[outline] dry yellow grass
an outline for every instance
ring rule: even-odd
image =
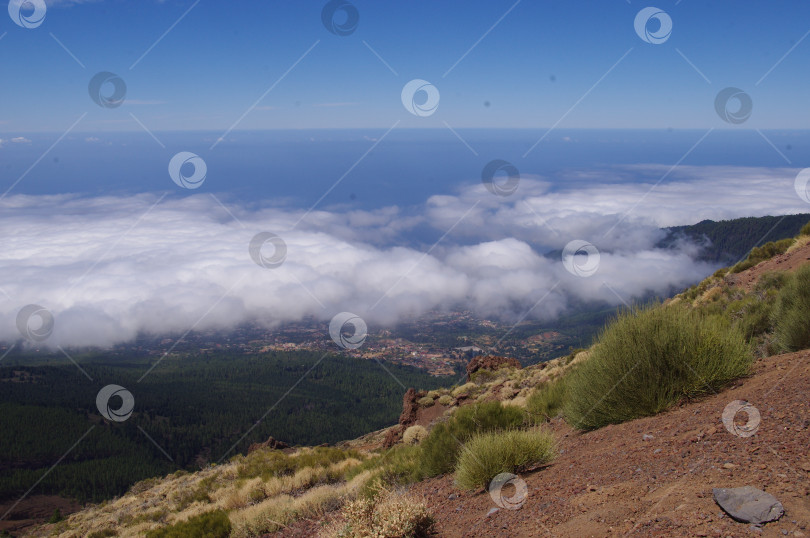
[[[294,497],[284,494],[269,498],[257,504],[232,512],[229,516],[233,525],[232,538],[246,538],[278,530],[285,527],[296,519],[321,517],[327,512],[335,509],[347,499],[354,497],[359,489],[371,476],[371,471],[365,471],[348,482],[334,485],[324,485],[311,488],[299,497]]]
[[[287,523],[299,517],[309,517],[338,504],[344,495],[354,491],[363,474],[348,483],[343,482],[333,485],[316,485],[323,482],[336,480],[350,468],[361,463],[359,459],[351,458],[326,466],[306,467],[290,475],[275,477],[265,481],[260,478],[238,479],[238,471],[242,458],[235,458],[232,462],[219,466],[213,466],[192,474],[170,475],[162,479],[146,481],[133,487],[130,493],[106,503],[94,506],[70,516],[60,524],[43,526],[33,531],[30,536],[56,536],[62,538],[79,538],[97,531],[114,528],[121,537],[143,536],[147,531],[184,521],[194,516],[219,508],[226,510],[234,520],[245,522],[249,513],[259,520],[268,506],[277,506],[278,512],[268,513],[268,518],[281,517]],[[309,489],[306,493],[294,499],[289,494]],[[293,456],[310,453],[312,449],[303,449]],[[197,492],[202,494],[190,501],[189,494]]]
[[[790,253],[803,247],[810,243],[810,236],[803,235],[805,236],[799,236],[793,244],[787,249],[786,253]]]
[[[320,538],[393,538],[425,535],[431,528],[434,520],[428,508],[425,500],[407,493],[394,491],[382,488],[373,498],[360,498],[346,503],[341,512],[341,517],[323,530],[320,534]]]

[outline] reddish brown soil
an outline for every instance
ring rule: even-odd
[[[751,375],[719,393],[697,401],[687,402],[665,413],[586,433],[577,433],[559,419],[550,425],[560,439],[560,456],[548,467],[520,475],[528,485],[529,499],[519,511],[501,510],[487,515],[496,505],[485,491],[464,492],[454,488],[452,476],[443,476],[413,485],[410,491],[425,498],[436,519],[436,535],[452,537],[539,536],[579,537],[600,536],[713,536],[732,537],[755,536],[810,536],[810,350],[758,360]],[[733,487],[751,485],[777,496],[787,512],[780,520],[756,529],[728,518],[712,500],[712,487]],[[733,400],[746,400],[759,409],[762,418],[758,432],[750,438],[740,438],[726,431],[720,419],[725,406]],[[294,537],[314,536],[322,522],[301,521],[276,536]]]
[[[427,408],[420,408],[417,414],[417,418],[415,424],[429,428],[432,424],[435,421],[442,416],[448,407],[437,403]]]
[[[761,536],[810,536],[810,382],[810,351],[761,359],[754,368],[754,375],[719,393],[659,415],[580,434],[558,420],[551,426],[560,437],[561,454],[553,464],[536,472],[523,474],[530,496],[520,511],[502,509],[486,517],[495,504],[486,492],[461,492],[453,487],[451,475],[416,484],[411,490],[425,496],[437,520],[437,533],[442,536],[601,536],[625,535],[648,536],[739,536],[760,535],[760,531],[726,517],[710,497],[712,488],[752,485],[777,496],[787,511],[780,521],[763,526]],[[750,401],[761,413],[761,425],[754,437],[740,438],[726,431],[720,419],[726,404],[737,399]]]
[[[75,501],[57,496],[33,495],[21,501],[13,509],[4,519],[0,520],[0,532],[5,531],[14,535],[25,529],[44,522],[49,519],[58,507],[64,517],[81,509],[81,505]],[[15,503],[16,499],[0,503],[0,516],[6,513]]]
[[[810,243],[791,252],[776,256],[740,273],[736,274],[728,275],[727,279],[731,284],[740,286],[746,291],[751,291],[759,280],[764,274],[776,271],[792,271],[810,260]]]

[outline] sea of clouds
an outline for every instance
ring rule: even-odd
[[[110,345],[130,340],[140,333],[182,333],[189,329],[228,329],[250,321],[270,326],[311,316],[326,321],[342,310],[362,316],[370,326],[392,325],[404,316],[416,316],[434,309],[470,308],[481,315],[511,322],[526,318],[553,319],[580,301],[631,302],[633,298],[687,286],[709,275],[716,267],[694,260],[701,246],[681,241],[672,249],[655,248],[663,235],[661,227],[728,218],[808,212],[808,206],[794,192],[795,169],[712,167],[678,167],[639,164],[623,171],[654,178],[666,176],[666,181],[607,183],[603,172],[580,173],[567,185],[524,176],[516,193],[506,197],[494,195],[477,182],[461,186],[455,195],[431,196],[419,208],[382,207],[370,212],[328,207],[311,211],[267,205],[265,209],[249,209],[222,194],[196,193],[183,197],[150,193],[129,196],[9,195],[0,201],[3,249],[0,255],[0,340],[18,341],[17,314],[24,305],[39,304],[54,314],[54,332],[42,346]],[[600,251],[598,269],[589,277],[573,275],[551,251],[561,251],[572,240],[586,240]],[[287,245],[286,259],[276,268],[261,267],[249,256],[249,243],[258,232],[276,233]],[[431,229],[439,241],[417,244],[411,235]],[[261,252],[270,259],[275,251],[270,244]]]

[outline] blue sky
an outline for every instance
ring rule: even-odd
[[[0,276],[0,341],[18,337],[16,316],[24,304],[43,305],[57,314],[52,344],[107,345],[132,339],[137,333],[232,327],[247,321],[274,323],[353,312],[375,326],[436,309],[461,307],[510,321],[526,315],[550,320],[583,301],[619,302],[687,286],[717,269],[695,260],[696,244],[660,250],[661,227],[713,219],[807,212],[810,199],[801,169],[810,161],[810,74],[810,8],[799,2],[668,1],[655,3],[656,18],[673,21],[671,34],[662,36],[655,20],[637,30],[634,21],[649,5],[630,0],[353,1],[360,23],[348,36],[333,35],[321,21],[325,2],[177,0],[49,0],[44,20],[37,28],[22,28],[0,10],[0,61],[4,67],[0,101],[0,231],[5,231]],[[585,240],[601,252],[597,278],[586,278],[543,254],[564,249]],[[271,232],[286,241],[288,256],[283,266],[269,270],[251,258],[249,246],[258,232]],[[482,170],[503,159],[520,171],[518,189],[500,193],[482,180]],[[101,72],[113,73],[127,85],[121,106],[103,106],[111,88],[90,94],[88,85]],[[730,87],[753,103],[751,114],[735,124],[736,100],[716,111],[716,97]],[[189,191],[182,181],[198,174],[194,165],[178,176],[168,164],[193,151],[207,175]],[[402,92],[416,78],[440,96],[435,111],[418,98],[403,105]]]
[[[300,57],[305,56],[238,125],[237,129],[392,127],[425,127],[544,128],[556,123],[567,128],[727,128],[714,111],[714,97],[726,86],[739,87],[751,95],[755,111],[742,128],[805,128],[809,122],[810,39],[800,41],[810,29],[810,7],[806,2],[656,1],[654,5],[671,16],[674,28],[668,41],[658,45],[643,42],[632,27],[637,12],[649,4],[635,1],[427,1],[353,2],[360,16],[357,30],[347,37],[330,34],[321,22],[322,2],[181,0],[100,0],[49,4],[45,21],[36,29],[23,29],[4,16],[0,23],[0,56],[6,81],[0,89],[2,132],[64,131],[87,111],[75,131],[141,131],[132,114],[152,131],[229,129]],[[401,88],[413,78],[428,80],[441,91],[438,111],[430,117],[413,117],[400,103]],[[99,108],[88,98],[87,83],[99,71],[112,71],[127,83],[125,105],[114,109]],[[374,50],[398,74],[394,74],[370,49]],[[154,42],[177,22],[161,41]],[[795,46],[776,68],[776,63]]]

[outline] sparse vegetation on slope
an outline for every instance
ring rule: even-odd
[[[455,479],[457,485],[464,489],[486,488],[492,479],[500,473],[510,473],[523,471],[533,466],[550,462],[556,456],[555,439],[553,435],[540,429],[515,430],[477,434],[465,444],[460,454],[456,468]]]
[[[417,446],[400,444],[392,447],[372,457],[348,474],[349,477],[363,472],[368,473],[368,477],[364,482],[360,491],[361,495],[367,497],[374,495],[378,488],[384,485],[396,485],[412,483],[424,479],[424,473],[420,466],[421,447]]]
[[[459,408],[448,422],[437,424],[420,446],[422,450],[421,457],[421,467],[427,476],[434,476],[450,472],[454,469],[461,446],[477,433],[485,432],[502,431],[517,428],[524,424],[526,416],[524,409],[513,406],[504,406],[499,401],[476,404]]]
[[[568,384],[567,377],[560,377],[536,388],[529,397],[527,401],[527,410],[533,421],[537,423],[544,422],[557,416],[561,412],[568,393]]]
[[[737,274],[721,270],[667,304],[636,308],[622,313],[603,329],[595,345],[542,365],[521,369],[478,370],[471,377],[472,381],[457,387],[417,392],[410,421],[402,423],[402,442],[382,450],[385,429],[339,446],[282,450],[261,449],[194,474],[180,471],[163,479],[151,479],[137,484],[125,496],[44,528],[42,536],[172,536],[208,521],[227,519],[232,538],[245,538],[278,531],[313,520],[336,520],[325,531],[325,536],[418,536],[427,532],[434,520],[423,500],[403,495],[400,487],[436,475],[455,472],[455,487],[474,489],[485,487],[501,472],[523,472],[555,460],[557,442],[550,432],[528,425],[544,423],[562,414],[571,425],[586,430],[661,412],[680,400],[713,391],[747,372],[756,347],[761,357],[780,347],[785,350],[810,348],[810,264],[790,274],[785,257]],[[763,245],[750,259],[773,255],[789,243]],[[795,241],[787,254],[799,248],[802,261],[806,256],[808,236]]]
[[[231,524],[226,512],[222,510],[217,510],[189,518],[187,521],[164,528],[152,531],[146,533],[146,538],[186,538],[192,536],[198,538],[227,538],[231,532]]]
[[[761,262],[772,258],[777,255],[782,254],[787,251],[790,246],[796,241],[794,238],[787,238],[777,241],[767,243],[759,247],[753,248],[749,254],[746,260],[740,262],[731,267],[729,272],[734,273],[739,273],[756,265]]]
[[[337,522],[321,534],[325,538],[421,538],[429,535],[434,521],[424,500],[419,499],[409,494],[381,488],[375,495],[348,502],[341,511],[342,521]]]
[[[602,332],[589,357],[569,376],[569,395],[564,408],[565,417],[574,426],[581,429],[591,429],[661,412],[682,398],[699,395],[716,389],[731,380],[746,374],[753,357],[741,332],[720,316],[705,316],[694,310],[674,305],[669,307],[654,306],[624,312]]]
[[[779,293],[773,310],[772,319],[775,330],[775,340],[778,347],[783,351],[795,351],[810,347],[810,265],[805,265],[789,277]]]

